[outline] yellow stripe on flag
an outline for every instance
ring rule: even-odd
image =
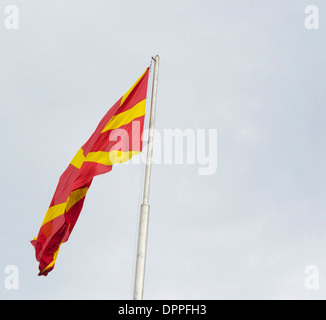
[[[42,226],[48,222],[65,213],[66,203],[61,203],[63,204],[60,204],[50,207],[46,213],[45,217],[42,223]]]
[[[139,154],[141,152],[139,151],[129,151],[123,152],[119,150],[113,150],[109,152],[100,151],[96,152],[92,152],[88,154],[85,161],[92,162],[94,162],[105,165],[111,165],[119,163],[127,162],[129,160],[135,155]]]
[[[88,187],[84,188],[75,190],[72,192],[71,193],[66,203],[66,210],[64,211],[68,212],[74,204],[75,204],[79,201],[86,196],[88,189]]]
[[[70,164],[71,164],[75,167],[79,169],[80,169],[82,165],[85,160],[85,156],[84,156],[82,148],[81,148],[74,157]]]
[[[78,189],[73,191],[68,198],[68,200],[64,203],[59,204],[51,207],[48,210],[42,223],[42,226],[52,220],[62,215],[70,210],[70,208],[84,197],[85,197],[88,190],[88,188],[84,188],[82,189]]]
[[[132,108],[115,116],[113,116],[102,131],[102,133],[106,131],[115,129],[120,127],[131,122],[132,121],[137,118],[145,115],[146,98]]]
[[[62,242],[61,242],[59,246],[59,247],[55,253],[54,253],[52,262],[45,267],[42,271],[43,272],[52,267],[55,263],[60,249]]]
[[[131,92],[139,82],[145,74],[147,72],[147,68],[146,70],[141,76],[135,83],[123,96],[121,100],[120,106],[122,106],[122,105]]]

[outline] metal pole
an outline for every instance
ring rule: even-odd
[[[149,128],[146,166],[144,187],[143,202],[141,207],[139,227],[138,242],[137,256],[136,269],[134,291],[134,300],[143,300],[144,282],[145,273],[146,253],[147,243],[148,227],[150,207],[149,204],[150,179],[151,173],[152,156],[153,148],[153,137],[154,131],[155,115],[157,95],[158,78],[159,66],[159,56],[158,55],[154,58],[155,63],[154,65],[153,82],[152,91],[151,106],[149,124]]]

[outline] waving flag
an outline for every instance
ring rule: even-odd
[[[98,126],[93,134],[77,153],[67,168],[61,176],[57,187],[49,208],[43,221],[37,237],[31,242],[35,248],[36,258],[39,263],[40,275],[46,276],[54,267],[61,244],[67,241],[75,225],[83,206],[85,197],[94,177],[101,174],[111,171],[113,164],[125,162],[142,151],[142,143],[141,138],[143,130],[149,69],[148,67],[143,74],[129,90],[126,94],[121,97],[107,113],[100,122]]]

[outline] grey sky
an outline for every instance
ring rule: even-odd
[[[0,120],[1,152],[0,299],[79,299],[130,299],[132,294],[136,241],[143,165],[116,165],[112,172],[94,179],[79,220],[68,242],[62,246],[54,271],[47,278],[37,277],[38,267],[30,240],[36,236],[60,176],[76,152],[91,134],[104,114],[129,88],[149,64],[151,55],[159,54],[161,58],[156,128],[161,131],[168,128],[218,129],[218,169],[214,176],[199,176],[197,165],[154,165],[152,174],[151,211],[145,291],[145,299],[236,299],[240,298],[299,299],[326,299],[325,206],[325,67],[325,33],[326,1],[260,0],[114,1],[74,0],[68,1],[0,0]],[[306,30],[304,8],[311,4],[317,5],[320,15],[320,30]],[[4,8],[11,4],[18,6],[20,17],[20,30],[6,30]],[[3,284],[6,277],[4,270],[7,265],[16,265],[19,270],[19,290],[7,290]],[[304,287],[307,265],[316,265],[320,271],[319,290],[311,291]]]

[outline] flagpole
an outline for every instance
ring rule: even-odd
[[[152,91],[151,106],[149,124],[148,142],[147,151],[147,155],[145,177],[144,186],[143,203],[141,206],[139,227],[138,238],[138,242],[137,257],[135,278],[134,291],[134,300],[143,300],[144,282],[145,274],[146,254],[147,244],[148,228],[150,207],[149,202],[150,181],[153,147],[153,140],[155,117],[157,94],[159,63],[160,58],[157,54],[153,60],[155,61],[154,66]]]

